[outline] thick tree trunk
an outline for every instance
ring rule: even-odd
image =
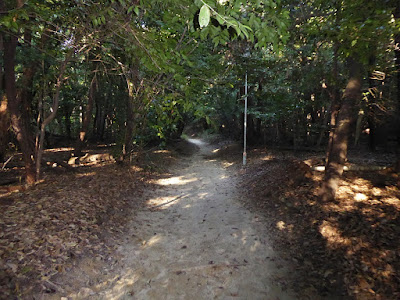
[[[5,89],[9,108],[11,123],[18,142],[21,148],[22,153],[25,165],[26,181],[29,184],[33,184],[36,180],[35,168],[34,149],[33,136],[28,127],[29,121],[26,111],[26,105],[17,95],[15,71],[15,61],[16,49],[18,40],[17,36],[12,36],[4,39],[4,63]],[[19,95],[26,100],[26,94],[23,92]]]
[[[6,154],[7,146],[9,140],[9,136],[8,132],[10,125],[10,121],[7,107],[8,107],[7,97],[6,97],[3,84],[4,80],[3,79],[4,70],[3,69],[3,65],[0,65],[0,98],[1,96],[0,103],[0,162],[3,162]],[[3,42],[3,36],[0,32],[0,50],[3,54],[4,51]]]
[[[140,104],[137,99],[138,95],[139,77],[139,62],[140,61],[136,60],[134,65],[131,69],[132,74],[128,74],[124,68],[123,70],[125,77],[128,91],[128,95],[126,105],[127,111],[126,115],[125,132],[124,142],[122,150],[122,161],[131,156],[132,146],[133,137],[135,133],[135,121],[137,122],[140,116]]]
[[[400,34],[396,34],[395,37],[395,58],[396,58],[395,62],[397,74],[397,118],[398,116],[397,125],[397,145],[396,154],[397,158],[395,164],[395,168],[396,172],[400,172]],[[397,1],[397,6],[394,13],[394,17],[398,20],[400,19],[400,3],[398,2]]]
[[[353,109],[356,102],[361,96],[361,65],[352,59],[349,60],[350,77],[343,96],[342,104],[337,117],[336,124],[336,128],[333,133],[332,140],[327,152],[327,157],[328,157],[325,174],[324,181],[322,185],[322,197],[324,201],[334,200],[339,181],[342,174],[344,165],[347,157],[347,150],[351,124],[354,118],[354,113]]]
[[[96,99],[96,110],[95,117],[93,123],[94,130],[95,134],[97,140],[101,140],[102,141],[104,137],[104,133],[106,120],[106,114],[105,112],[106,108],[102,106],[98,99]],[[106,96],[106,100],[107,102],[107,98]]]
[[[88,98],[88,103],[87,103],[81,129],[76,143],[74,154],[78,157],[82,155],[82,150],[84,143],[85,139],[87,136],[87,134],[91,120],[93,107],[94,98],[94,94],[96,86],[96,72],[95,72],[91,81],[89,89]]]
[[[7,146],[9,139],[8,130],[10,126],[10,120],[7,107],[8,106],[7,99],[5,95],[3,95],[3,99],[0,102],[0,162],[3,162],[5,158],[6,152],[8,147]]]

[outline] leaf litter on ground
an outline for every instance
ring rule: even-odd
[[[138,210],[144,206],[147,192],[154,188],[151,179],[162,175],[181,150],[178,146],[176,150],[150,151],[136,155],[135,164],[118,165],[111,160],[97,162],[94,160],[75,168],[74,172],[63,168],[47,169],[44,180],[32,187],[25,189],[19,188],[0,194],[0,281],[1,299],[28,298],[33,294],[63,292],[63,286],[57,280],[72,270],[75,264],[86,257],[94,257],[99,260],[107,260],[109,265],[118,244],[119,244],[126,229],[126,224]],[[182,144],[176,144],[190,153]]]
[[[293,270],[291,278],[287,278],[289,286],[297,292],[299,299],[308,299],[309,295],[316,292],[324,299],[400,299],[400,240],[400,183],[398,175],[389,170],[373,171],[345,172],[340,184],[336,202],[325,203],[320,200],[318,192],[323,173],[312,171],[310,164],[323,164],[324,153],[301,152],[294,154],[288,151],[253,149],[248,152],[248,164],[244,169],[241,165],[241,147],[232,145],[223,147],[214,155],[237,172],[239,187],[243,194],[241,198],[249,208],[264,216],[272,243],[275,249]],[[372,157],[362,152],[349,154],[351,163],[380,165],[394,161],[393,157],[385,154]]]

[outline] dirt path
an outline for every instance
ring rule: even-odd
[[[198,145],[200,150],[194,155],[181,161],[172,172],[173,176],[156,181],[161,187],[153,193],[147,208],[137,214],[130,225],[131,231],[125,243],[118,248],[121,259],[119,263],[122,267],[118,276],[107,282],[99,282],[89,289],[81,291],[73,298],[116,299],[296,299],[282,290],[280,278],[284,278],[284,269],[268,243],[261,220],[242,206],[236,198],[234,179],[220,163],[206,157],[214,148],[198,140],[190,140]]]

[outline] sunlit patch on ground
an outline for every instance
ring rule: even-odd
[[[147,203],[150,208],[165,209],[169,208],[171,206],[176,204],[186,197],[185,195],[175,195],[171,196],[166,196],[154,198],[147,201]]]
[[[184,176],[175,176],[173,177],[160,179],[154,182],[156,183],[156,184],[164,186],[173,185],[183,185],[199,180],[195,177],[191,178],[184,178]]]
[[[368,196],[364,195],[366,194],[360,193],[356,193],[354,197],[354,200],[358,202],[360,202],[368,200]]]
[[[77,174],[76,177],[76,178],[80,178],[85,177],[92,176],[96,175],[96,172],[88,172],[86,173]]]
[[[131,170],[135,172],[139,172],[143,171],[143,168],[133,165],[130,167],[130,171]]]
[[[297,158],[277,155],[280,159],[264,159],[271,154],[260,151],[248,154],[249,162],[245,172],[240,172],[242,178],[239,180],[244,199],[251,196],[250,204],[259,214],[262,210],[270,221],[270,228],[276,246],[288,260],[298,262],[294,273],[293,282],[300,294],[306,295],[307,289],[314,289],[320,292],[323,298],[328,295],[337,295],[337,299],[400,299],[400,283],[396,270],[400,270],[400,243],[398,237],[400,233],[400,193],[397,175],[387,170],[377,171],[347,171],[340,183],[336,202],[322,202],[317,194],[324,172],[309,172],[300,164],[295,162]],[[323,153],[319,156],[306,152],[300,160],[309,166],[323,165]],[[292,231],[288,230],[288,224],[292,224]]]
[[[274,159],[275,156],[271,155],[266,155],[268,156],[265,156],[261,158],[259,159],[263,161],[268,161]]]
[[[152,237],[148,240],[143,242],[143,245],[146,247],[151,247],[158,243],[160,241],[161,237],[158,235]]]
[[[286,227],[286,225],[284,221],[279,221],[276,223],[276,227],[280,230],[284,230]]]
[[[235,164],[232,162],[223,162],[222,164],[224,168],[227,168]]]
[[[200,146],[205,144],[206,143],[199,139],[194,139],[188,138],[187,141],[191,143],[196,145],[200,145]]]
[[[323,221],[321,225],[320,226],[320,232],[323,237],[327,240],[330,247],[335,248],[339,245],[343,246],[347,246],[351,244],[351,240],[348,238],[344,238],[339,231],[337,227],[332,225],[331,223],[327,221]]]

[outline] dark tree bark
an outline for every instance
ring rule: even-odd
[[[333,142],[334,135],[336,128],[337,117],[339,112],[340,106],[340,94],[338,86],[339,82],[338,63],[338,57],[337,53],[338,49],[338,45],[336,44],[334,45],[333,68],[333,81],[332,88],[329,88],[328,92],[329,92],[331,100],[330,115],[330,127],[328,140],[328,144],[326,154],[326,159],[325,168],[327,169],[328,164],[330,159],[329,154],[331,153]]]
[[[128,157],[129,157],[132,150],[132,142],[134,134],[134,100],[135,100],[133,88],[133,84],[131,80],[127,79],[128,91],[128,95],[126,103],[127,112],[126,113],[126,119],[125,134],[123,147],[122,152],[122,160],[124,160]]]
[[[32,184],[36,181],[35,162],[33,135],[28,128],[29,118],[26,103],[28,95],[27,92],[22,91],[19,95],[17,93],[15,71],[15,61],[16,49],[18,40],[18,36],[5,37],[4,50],[4,66],[5,86],[5,90],[7,98],[10,115],[11,123],[18,142],[21,148],[22,153],[25,165],[26,179],[27,184]],[[25,71],[25,75],[33,76],[33,74],[30,75],[29,71]]]
[[[7,98],[5,94],[3,82],[4,82],[3,73],[4,75],[3,65],[0,65],[0,98],[1,96],[0,103],[0,162],[4,161],[7,149],[7,145],[9,140],[9,134],[10,120],[8,112],[8,103]],[[2,52],[4,51],[3,42],[3,36],[0,32],[0,51]]]
[[[4,161],[7,149],[7,145],[9,140],[8,130],[10,126],[10,120],[7,107],[8,105],[7,99],[5,95],[3,95],[3,99],[1,100],[0,101],[0,162]]]
[[[74,154],[78,157],[82,155],[82,150],[87,134],[91,120],[94,100],[94,94],[96,87],[96,70],[91,81],[89,89],[88,98],[88,103],[87,103],[81,129],[76,143]]]
[[[103,140],[106,120],[106,114],[105,112],[106,108],[102,106],[98,98],[96,98],[96,110],[95,117],[93,121],[93,123],[94,133],[97,140]],[[106,101],[107,101],[107,97],[106,96]],[[107,102],[106,103],[105,105],[107,105]]]
[[[124,160],[127,158],[129,158],[132,150],[132,140],[136,130],[135,121],[137,122],[140,116],[141,106],[140,102],[138,98],[139,81],[139,62],[140,61],[136,60],[134,65],[130,68],[130,74],[127,73],[125,69],[123,69],[127,85],[128,95],[126,105],[127,111],[126,115],[125,132],[124,142],[122,150],[122,155],[121,159]]]
[[[399,33],[395,35],[395,58],[396,58],[395,62],[397,74],[397,79],[396,77],[397,83],[397,118],[398,116],[397,123],[397,147],[396,152],[397,160],[396,158],[395,168],[396,172],[400,172],[400,116],[400,62],[400,35]],[[398,0],[397,2],[397,6],[395,10],[394,15],[395,19],[398,20],[400,19],[400,4]]]
[[[368,142],[368,146],[371,152],[376,150],[376,146],[375,129],[376,128],[375,121],[375,115],[373,106],[371,104],[375,102],[375,99],[373,95],[369,95],[369,106],[367,109],[367,121],[369,129]],[[369,65],[370,69],[368,73],[368,78],[369,88],[372,89],[376,87],[376,83],[372,78],[372,74],[371,69],[375,66],[375,62],[376,60],[375,56],[371,56],[369,60]]]
[[[70,106],[66,106],[65,108],[64,106],[64,111],[65,125],[66,133],[69,141],[72,137],[72,125],[71,120],[72,110]]]
[[[333,133],[332,140],[327,152],[327,161],[325,175],[322,187],[322,199],[325,201],[329,201],[334,200],[339,181],[342,175],[345,162],[347,158],[347,151],[351,125],[354,120],[354,108],[356,101],[360,99],[361,95],[361,65],[353,59],[349,59],[349,64],[350,78],[347,84],[343,97],[342,103],[336,121],[336,128]]]

